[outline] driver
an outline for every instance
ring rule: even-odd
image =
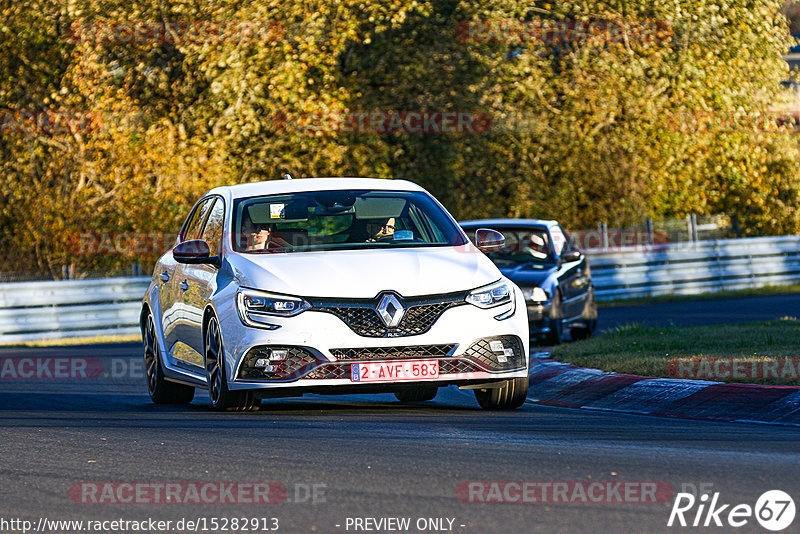
[[[372,222],[367,224],[366,229],[369,236],[366,242],[375,242],[382,239],[394,237],[395,227],[395,218],[388,218],[378,222]]]
[[[531,234],[529,237],[529,243],[523,250],[524,253],[531,255],[537,258],[546,258],[549,253],[549,248],[545,240],[542,236],[535,234]]]
[[[275,233],[273,225],[254,225],[254,228],[247,235],[247,251],[267,250],[274,248],[284,248],[289,244]]]

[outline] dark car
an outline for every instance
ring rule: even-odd
[[[526,300],[531,337],[542,339],[547,344],[559,344],[568,331],[572,339],[581,339],[589,337],[594,333],[597,323],[597,309],[589,265],[585,255],[573,246],[568,235],[556,221],[529,219],[487,219],[467,221],[459,223],[472,238],[479,228],[495,230],[503,234],[506,243],[499,250],[488,254],[504,275],[518,285],[522,289]]]

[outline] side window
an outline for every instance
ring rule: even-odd
[[[428,242],[439,242],[437,243],[447,242],[447,238],[438,226],[431,219],[425,211],[421,209],[415,204],[411,203],[407,209],[408,217],[397,218],[398,223],[404,223],[403,226],[410,226],[406,221],[416,226],[416,234]],[[413,229],[411,228],[401,228],[404,229]]]
[[[551,235],[554,249],[556,254],[560,256],[564,248],[567,243],[567,238],[560,226],[556,226],[551,229]]]
[[[224,202],[218,198],[214,203],[212,207],[201,238],[208,243],[211,256],[218,255],[220,251],[220,244],[222,237],[224,225]]]
[[[195,209],[188,222],[181,237],[181,241],[191,240],[200,238],[201,234],[202,225],[204,221],[213,200],[211,198],[204,201]]]

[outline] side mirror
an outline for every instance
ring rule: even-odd
[[[177,244],[173,249],[173,256],[176,261],[183,264],[210,264],[218,267],[220,263],[220,256],[210,256],[210,249],[208,244],[202,240],[189,240]]]
[[[505,244],[505,238],[500,232],[489,229],[481,228],[476,231],[475,238],[475,242],[478,249],[485,253],[495,252],[503,248]]]
[[[582,258],[582,253],[578,250],[574,250],[564,253],[561,257],[561,262],[571,262],[578,261]]]

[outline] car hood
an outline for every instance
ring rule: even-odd
[[[373,298],[383,291],[392,290],[405,297],[470,290],[497,281],[501,276],[500,271],[485,255],[469,245],[455,247],[441,247],[376,250],[350,250],[260,254],[233,254],[228,256],[233,271],[241,286],[306,297]]]
[[[530,287],[541,286],[545,281],[549,277],[555,273],[556,269],[555,265],[546,265],[530,263],[501,263],[498,267],[502,274],[521,287]]]

